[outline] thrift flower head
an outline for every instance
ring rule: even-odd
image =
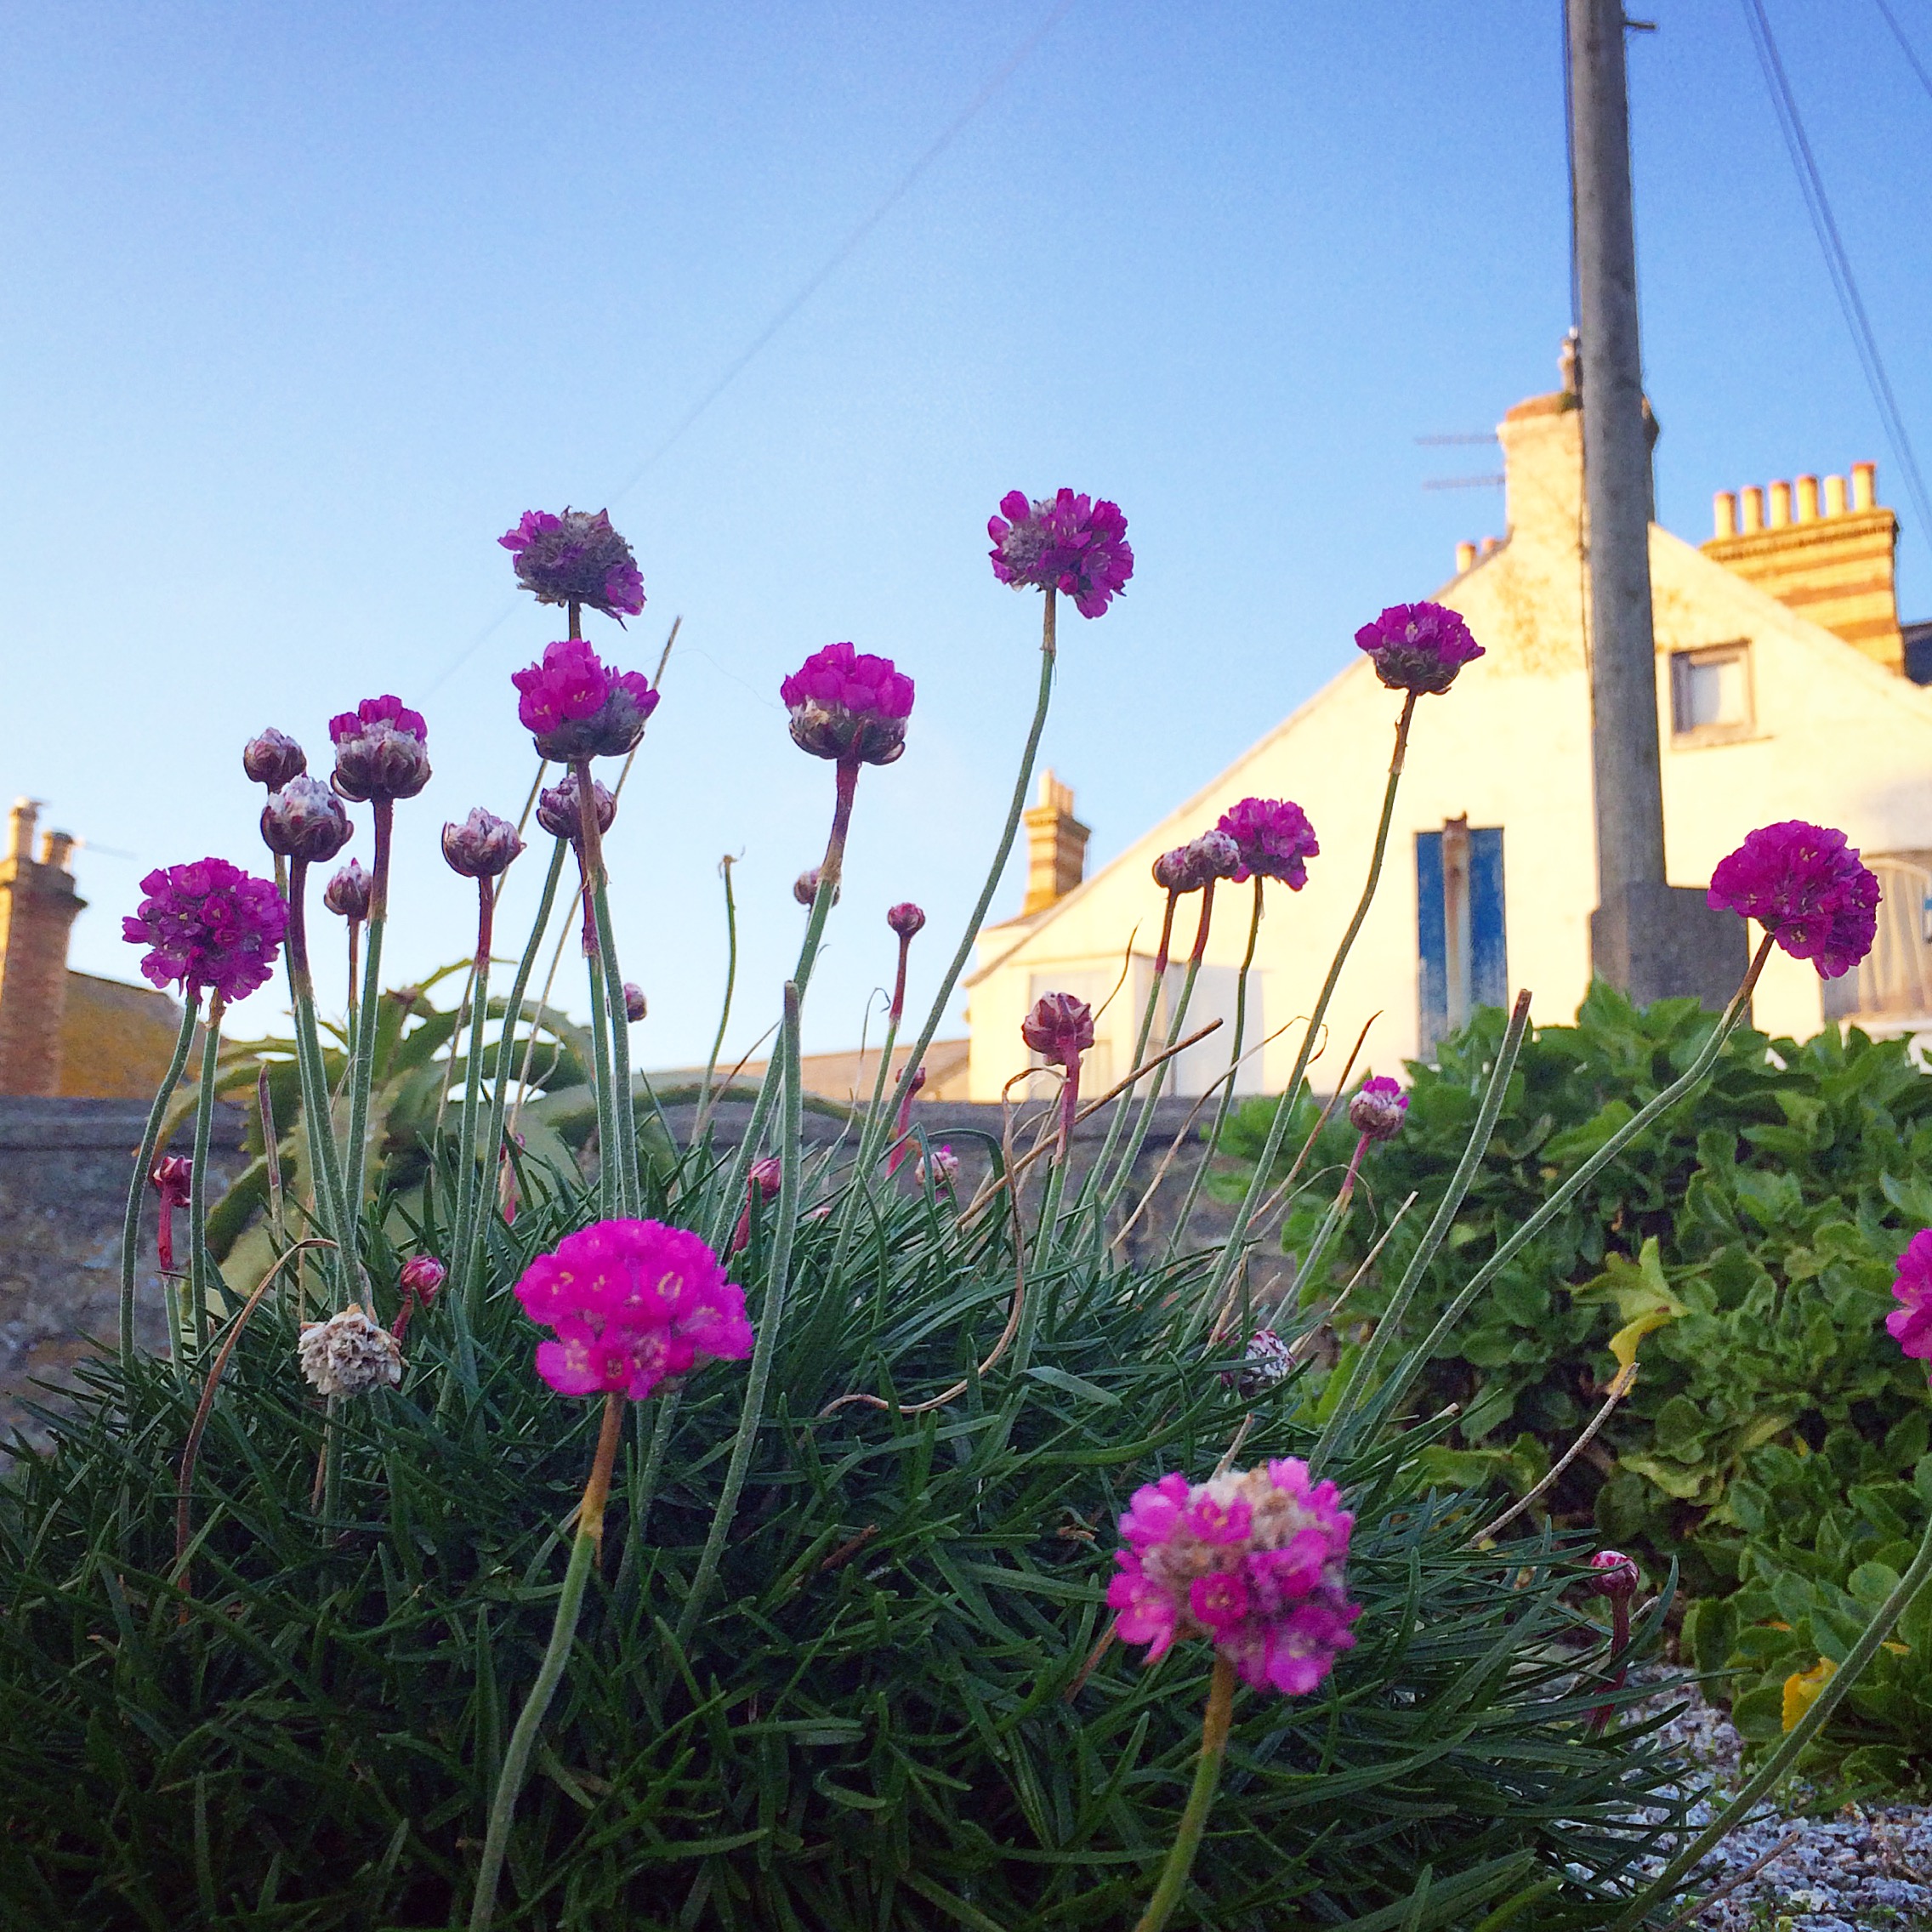
[[[567,509],[560,515],[537,511],[525,512],[518,525],[498,539],[500,545],[513,553],[516,577],[541,603],[567,604],[574,601],[618,619],[642,612],[645,600],[639,571],[628,543],[611,527],[607,512],[585,513]]]
[[[1607,1548],[1593,1554],[1589,1565],[1594,1573],[1592,1587],[1596,1593],[1609,1597],[1628,1599],[1639,1588],[1641,1579],[1637,1565],[1627,1554]]]
[[[802,906],[809,908],[815,904],[821,878],[822,867],[813,867],[800,873],[793,882],[793,895],[796,901]],[[832,889],[832,904],[837,906],[840,897],[840,887],[835,880]]]
[[[392,694],[362,701],[356,710],[332,718],[328,730],[337,751],[333,783],[339,795],[354,801],[386,802],[415,796],[426,786],[431,773],[426,750],[426,723],[421,714],[406,707]]]
[[[642,1021],[647,1015],[647,999],[643,989],[634,982],[627,980],[622,983],[627,1020],[633,1024]]]
[[[264,842],[272,852],[293,860],[322,863],[334,857],[354,833],[344,804],[326,783],[307,776],[297,776],[269,796],[259,821]]]
[[[1012,587],[1055,590],[1071,596],[1082,617],[1094,618],[1104,613],[1113,597],[1122,594],[1134,571],[1134,554],[1126,539],[1127,522],[1117,504],[1061,488],[1054,497],[1031,502],[1017,489],[1005,496],[986,528],[994,545],[990,554],[995,577]]]
[[[914,696],[913,680],[897,671],[891,659],[858,652],[850,642],[837,642],[815,653],[781,684],[781,696],[790,713],[790,732],[795,744],[815,755],[846,763],[889,764],[900,758]]]
[[[605,665],[587,641],[574,638],[548,644],[540,662],[511,674],[519,694],[519,719],[531,734],[540,756],[561,762],[628,753],[639,742],[660,696],[640,672],[618,672]]]
[[[136,914],[122,920],[126,941],[150,948],[139,963],[142,973],[157,988],[178,982],[190,1000],[208,988],[229,1003],[259,988],[271,976],[287,923],[287,907],[273,882],[253,878],[222,859],[212,858],[152,872],[140,882],[145,896]]]
[[[1184,894],[1203,889],[1210,881],[1248,876],[1239,870],[1242,861],[1241,848],[1235,838],[1219,827],[1163,855],[1154,862],[1153,876],[1156,883],[1170,892]]]
[[[1357,645],[1368,654],[1384,685],[1418,693],[1446,693],[1462,666],[1484,655],[1459,613],[1434,602],[1391,605],[1355,634]]]
[[[1047,1062],[1074,1071],[1082,1053],[1094,1047],[1095,1035],[1092,1012],[1087,1003],[1069,993],[1049,993],[1040,997],[1020,1026],[1025,1043]]]
[[[352,921],[367,918],[372,888],[372,877],[353,857],[329,879],[323,895],[323,903],[328,910]]]
[[[930,1150],[918,1160],[914,1168],[915,1179],[922,1188],[930,1180],[935,1188],[952,1189],[956,1186],[960,1169],[959,1161],[948,1143]]]
[[[355,1395],[382,1386],[398,1386],[402,1367],[401,1347],[396,1338],[372,1320],[358,1304],[353,1304],[326,1321],[303,1324],[298,1340],[298,1360],[303,1373],[313,1387],[324,1395]]]
[[[1279,1384],[1293,1369],[1293,1360],[1290,1345],[1270,1328],[1258,1329],[1248,1339],[1242,1362],[1238,1370],[1223,1372],[1223,1382],[1234,1387],[1243,1400],[1251,1400]]]
[[[436,1257],[419,1253],[405,1263],[399,1274],[399,1285],[406,1293],[414,1294],[425,1308],[430,1305],[446,1279],[447,1269]]]
[[[1138,1490],[1120,1524],[1124,1543],[1108,1594],[1117,1633],[1125,1642],[1149,1644],[1147,1662],[1157,1661],[1179,1638],[1205,1637],[1250,1686],[1300,1696],[1315,1689],[1355,1639],[1350,1629],[1360,1610],[1344,1597],[1344,1574],[1353,1520],[1330,1480],[1310,1486],[1306,1465],[1298,1458],[1278,1458],[1262,1467],[1191,1486],[1176,1473]]]
[[[1838,977],[1854,969],[1870,951],[1876,935],[1876,914],[1881,895],[1879,883],[1841,831],[1791,820],[1753,830],[1713,872],[1707,902],[1757,921],[1792,957],[1811,961],[1821,980]]]
[[[162,1156],[155,1162],[151,1170],[150,1181],[164,1207],[183,1207],[190,1203],[192,1162],[187,1156]]]
[[[540,1344],[535,1361],[540,1377],[560,1393],[579,1395],[610,1391],[642,1401],[668,1377],[683,1376],[707,1359],[744,1359],[751,1351],[753,1333],[745,1315],[743,1290],[727,1281],[716,1255],[696,1235],[651,1219],[602,1221],[565,1238],[552,1253],[536,1257],[514,1291],[531,1320],[554,1329],[556,1338]]]
[[[890,907],[885,917],[889,929],[903,940],[909,940],[922,929],[926,922],[926,916],[922,908],[912,902],[901,902]]]
[[[495,878],[505,871],[525,848],[513,825],[480,807],[472,809],[461,825],[446,822],[442,828],[441,844],[446,861],[460,875],[480,879]]]
[[[553,836],[580,842],[582,829],[580,796],[576,773],[567,773],[558,785],[540,790],[536,815],[540,827]],[[599,835],[609,831],[614,821],[617,806],[614,794],[599,781],[592,780],[592,791]]]
[[[1319,855],[1319,844],[1304,810],[1290,800],[1243,799],[1220,817],[1216,830],[1233,839],[1238,850],[1238,862],[1234,870],[1223,875],[1239,884],[1253,876],[1277,880],[1298,891],[1306,884],[1306,859]]]
[[[1886,1327],[1906,1356],[1932,1362],[1932,1230],[1916,1232],[1898,1259],[1892,1293],[1901,1305],[1886,1317]]]
[[[307,772],[307,759],[300,746],[293,738],[270,727],[247,742],[243,750],[243,767],[247,778],[273,792],[281,790],[293,779]]]
[[[1372,1140],[1384,1141],[1394,1138],[1401,1127],[1409,1100],[1395,1079],[1378,1076],[1367,1080],[1349,1103],[1348,1117],[1359,1133]]]

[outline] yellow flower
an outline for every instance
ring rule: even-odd
[[[1838,1667],[1831,1660],[1821,1656],[1810,1670],[1788,1676],[1783,1685],[1782,1728],[1787,1733],[1794,1728],[1815,1702]]]

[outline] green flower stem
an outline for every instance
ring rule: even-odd
[[[210,1287],[206,1243],[207,1204],[207,1171],[212,1144],[212,1128],[217,1098],[219,1028],[225,1004],[219,991],[211,993],[202,1062],[191,1169],[189,1226],[190,1295],[193,1302],[192,1322],[197,1360],[207,1352],[209,1333],[207,1300]]]
[[[304,1124],[309,1144],[310,1177],[315,1217],[324,1237],[337,1245],[324,1261],[325,1272],[335,1281],[337,1307],[348,1300],[358,1266],[348,1252],[343,1232],[350,1226],[333,1124],[332,1101],[318,1031],[305,930],[305,895],[308,861],[298,860],[291,866],[286,948],[297,1043]]]
[[[492,1801],[469,1923],[470,1932],[486,1932],[492,1923],[503,1862],[517,1800],[537,1734],[568,1661],[588,1576],[599,1550],[611,1472],[622,1430],[625,1399],[620,1392],[607,1393],[594,1459],[578,1514],[576,1537],[554,1620],[552,1633],[537,1677],[509,1741]]]
[[[779,1054],[776,1058],[784,1091],[784,1123],[781,1140],[781,1179],[772,1248],[740,1418],[719,1501],[676,1633],[679,1650],[685,1646],[710,1594],[754,1451],[784,1310],[798,1203],[802,1124],[802,1100],[798,1068],[800,990],[796,982],[787,982]]]
[[[640,1208],[634,1110],[631,1090],[628,1016],[608,897],[608,876],[603,856],[590,759],[573,759],[571,768],[577,781],[586,895],[592,923],[586,946],[594,936],[602,983],[604,1033],[597,1040],[599,1083],[608,1079],[610,1088],[609,1123],[615,1137],[605,1145],[601,1165],[605,1175],[615,1169],[616,1187],[605,1189],[606,1211],[634,1218]],[[594,972],[592,991],[594,1004],[599,995]],[[599,1014],[594,1010],[594,1038]]]
[[[349,1098],[349,1118],[344,1156],[344,1209],[347,1217],[343,1229],[346,1278],[352,1283],[361,1276],[360,1230],[366,1173],[367,1122],[376,1037],[380,1017],[380,963],[385,929],[394,804],[391,799],[378,798],[373,801],[373,855],[362,995],[355,1032]]]
[[[1178,895],[1170,893],[1160,949],[1156,956],[1157,970],[1152,975],[1128,1069],[1131,1073],[1144,1063],[1165,979],[1165,959]],[[1082,1192],[1082,1205],[1088,1200],[1112,1162],[1126,1122],[1131,1114],[1137,1081],[1122,1094],[1110,1118],[1103,1140]]]
[[[1221,1305],[1234,1271],[1242,1261],[1247,1226],[1270,1184],[1270,1177],[1292,1116],[1335,987],[1375,895],[1384,859],[1395,804],[1405,764],[1406,747],[1418,693],[1407,692],[1399,719],[1369,870],[1361,899],[1335,953],[1304,1031],[1293,1067],[1278,1104],[1261,1155],[1225,1240],[1221,1259],[1202,1294],[1202,1305],[1210,1309]]]
[[[599,1129],[599,1195],[600,1215],[607,1219],[621,1214],[622,1151],[617,1123],[618,1107],[610,1071],[609,1014],[604,996],[602,958],[599,952],[587,949],[585,957],[590,1001],[594,1082]]]
[[[1152,1897],[1134,1932],[1162,1932],[1179,1902],[1189,1879],[1222,1771],[1230,1727],[1235,1673],[1233,1666],[1217,1654],[1203,1718],[1202,1737],[1193,1784],[1182,1817]]]
[[[457,1195],[454,1249],[451,1262],[460,1273],[472,1249],[483,1184],[478,1178],[479,1156],[476,1134],[481,1084],[484,1042],[487,1015],[487,992],[496,886],[491,878],[477,879],[479,902],[478,934],[471,992],[470,1031],[458,1134]],[[495,1168],[485,1156],[485,1170],[493,1183]]]
[[[1759,1798],[1773,1787],[1823,1726],[1873,1657],[1912,1600],[1932,1577],[1932,1525],[1929,1525],[1911,1566],[1872,1617],[1838,1670],[1766,1762],[1742,1787],[1706,1830],[1677,1855],[1616,1921],[1611,1932],[1640,1923],[1651,1906],[1668,1896],[1720,1840],[1745,1818]]]
[[[728,952],[725,986],[719,1024],[708,1056],[690,1143],[695,1146],[702,1142],[712,1102],[712,1088],[728,1025],[735,987],[737,957],[737,937],[731,867],[736,861],[731,855],[724,855],[719,862],[724,889]]]
[[[170,1064],[151,1105],[131,1179],[122,1231],[119,1332],[121,1360],[124,1372],[131,1374],[134,1365],[135,1298],[141,1213],[169,1103],[181,1077],[192,1048],[200,1006],[199,988],[185,992],[183,1019]]]

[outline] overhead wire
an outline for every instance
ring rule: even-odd
[[[1932,97],[1932,75],[1921,61],[1886,0],[1875,0],[1875,3],[1885,20],[1906,59],[1929,97]]]

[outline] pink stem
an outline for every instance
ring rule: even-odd
[[[912,935],[902,935],[900,938],[896,977],[889,1014],[889,1024],[895,1028],[902,1018]]]
[[[1208,933],[1216,880],[1209,878],[1203,889],[1202,911],[1190,964],[1197,967],[1203,957]]]
[[[1154,968],[1154,973],[1156,981],[1164,974],[1167,967],[1173,927],[1179,894],[1170,889],[1168,895],[1161,936]]]
[[[888,1176],[895,1174],[909,1152],[911,1115],[914,1097],[926,1082],[925,1069],[921,1065],[908,1083],[901,1098],[895,1132],[895,1141],[888,1156]]]

